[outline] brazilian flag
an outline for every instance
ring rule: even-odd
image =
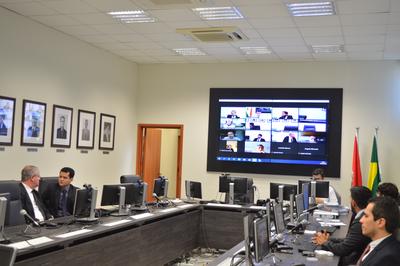
[[[369,170],[368,181],[368,187],[371,191],[373,196],[376,196],[377,189],[379,184],[381,180],[379,169],[377,146],[376,136],[374,136],[373,143],[370,166]]]

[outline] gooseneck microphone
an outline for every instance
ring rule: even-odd
[[[29,215],[25,209],[21,209],[20,212],[21,215],[25,217],[29,220],[36,226],[40,227],[40,225],[34,218]]]
[[[159,197],[158,197],[156,193],[153,193],[153,197],[158,201],[156,202],[160,202],[161,201]]]

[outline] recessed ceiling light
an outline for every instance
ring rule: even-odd
[[[273,52],[266,47],[239,47],[245,55],[251,55],[266,54],[270,54]]]
[[[311,47],[313,51],[313,53],[343,53],[344,51],[344,46],[342,45],[311,45]]]
[[[304,2],[288,3],[287,6],[292,16],[319,16],[334,15],[336,14],[335,9],[334,3],[329,1],[325,2]]]
[[[226,20],[237,19],[241,19],[244,17],[236,7],[208,7],[206,8],[193,8],[192,10],[199,15],[201,19],[206,20]]]
[[[135,10],[131,11],[122,11],[108,12],[107,14],[111,15],[113,18],[118,20],[124,23],[140,23],[151,22],[155,22],[156,20],[155,18],[150,16],[149,14],[142,10]]]
[[[175,48],[177,49],[173,49],[177,54],[185,56],[202,56],[207,54],[201,50],[197,48]]]

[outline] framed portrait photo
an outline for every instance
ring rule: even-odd
[[[102,150],[113,150],[114,148],[115,133],[116,117],[111,115],[103,114],[103,112],[100,116],[100,124],[99,145],[99,149]]]
[[[0,145],[6,145],[11,146],[13,143],[14,121],[15,113],[15,105],[16,101],[15,98],[0,96]]]
[[[96,113],[94,112],[87,111],[83,110],[78,110],[78,117],[77,148],[92,149],[94,148],[95,126]]]
[[[52,133],[51,144],[52,147],[59,147],[70,148],[71,144],[72,121],[73,117],[73,109],[65,106],[53,105]]]
[[[23,100],[23,112],[22,116],[21,137],[21,146],[44,146],[45,131],[46,111],[46,103],[39,102],[27,100]]]

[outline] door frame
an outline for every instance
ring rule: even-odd
[[[144,138],[143,134],[144,130],[148,128],[171,129],[178,129],[179,131],[178,145],[177,160],[177,174],[176,179],[177,177],[176,184],[177,182],[176,189],[176,197],[180,199],[181,192],[181,188],[182,166],[183,142],[184,126],[180,124],[138,124],[137,129],[137,141],[136,164],[136,174],[142,176],[144,167],[143,166],[143,150]]]

